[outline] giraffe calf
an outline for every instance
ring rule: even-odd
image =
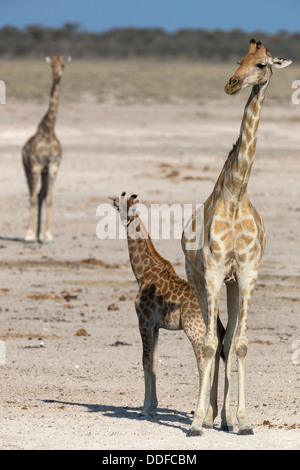
[[[203,343],[206,331],[206,327],[196,298],[193,291],[188,282],[180,278],[176,273],[171,263],[163,258],[156,250],[144,225],[136,211],[137,196],[133,195],[128,199],[123,192],[120,198],[109,198],[110,203],[118,210],[122,223],[126,227],[129,255],[132,269],[139,286],[139,290],[135,302],[143,348],[143,363],[145,387],[144,405],[141,414],[151,416],[155,414],[158,403],[156,389],[157,352],[159,329],[163,328],[169,330],[179,330],[183,329],[192,344],[196,358],[199,374],[199,391],[204,362]],[[212,396],[211,410],[215,415],[217,405],[215,392]],[[195,435],[200,433],[193,433],[193,424],[188,435]]]

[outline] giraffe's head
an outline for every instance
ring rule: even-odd
[[[50,57],[46,57],[45,59],[48,64],[52,67],[52,78],[54,82],[55,82],[59,81],[62,77],[64,73],[65,68],[65,64],[71,61],[73,59],[70,57],[68,57],[66,62],[63,55],[54,55],[52,59]]]
[[[108,199],[112,206],[116,208],[116,209],[120,214],[120,218],[122,223],[126,228],[137,216],[136,211],[138,202],[137,198],[138,196],[134,194],[128,198],[125,192],[123,192],[120,197],[109,197]]]
[[[229,80],[225,87],[225,92],[228,94],[234,94],[240,91],[240,89],[250,86],[257,85],[266,81],[272,76],[272,65],[276,68],[282,68],[292,64],[291,60],[283,58],[272,57],[271,53],[265,48],[261,42],[251,39],[249,43],[249,52],[238,62],[239,66],[235,73]]]

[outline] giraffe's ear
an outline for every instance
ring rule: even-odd
[[[292,60],[284,58],[280,58],[274,57],[276,58],[272,58],[272,65],[276,68],[283,68],[290,65],[292,62]]]
[[[48,55],[46,58],[45,56],[45,60],[50,66],[52,63],[52,61],[50,57]]]
[[[135,194],[131,195],[129,199],[129,203],[130,207],[134,207],[134,212],[136,209],[136,207],[139,202],[140,201],[136,198],[139,197]]]
[[[108,202],[114,207],[118,210],[119,210],[118,202],[118,198],[108,197]]]
[[[130,217],[134,217],[137,213],[137,206],[139,202],[138,200],[136,201],[130,206],[128,210],[128,214]]]

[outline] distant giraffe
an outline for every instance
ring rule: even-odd
[[[133,195],[127,200],[126,193],[122,193],[121,198],[109,198],[110,203],[119,211],[121,221],[126,228],[129,254],[132,269],[139,286],[139,292],[135,300],[135,304],[143,346],[143,362],[145,385],[145,397],[142,415],[154,415],[158,404],[156,390],[157,349],[159,328],[171,330],[184,330],[192,344],[197,361],[200,384],[202,375],[203,363],[203,341],[206,329],[200,310],[198,302],[188,282],[178,277],[171,263],[163,258],[156,250],[148,233],[136,210],[138,201],[137,196]],[[216,408],[217,395],[211,392],[211,407]],[[221,322],[218,323],[220,335],[224,332]],[[220,338],[218,353],[221,349],[221,335]],[[216,383],[213,391],[217,390]]]
[[[63,56],[62,55],[51,58],[46,57],[46,62],[52,66],[52,84],[48,109],[38,126],[36,133],[26,142],[22,150],[22,159],[30,194],[30,212],[29,225],[25,240],[28,241],[42,241],[41,228],[42,203],[46,200],[47,211],[46,232],[46,241],[51,241],[52,237],[50,225],[52,200],[53,194],[53,186],[60,163],[62,154],[61,145],[55,133],[54,128],[57,115],[60,83],[64,72],[65,64]],[[38,211],[37,226],[35,231],[35,219],[37,205]],[[38,194],[38,182],[41,175],[41,188]],[[72,58],[68,58],[68,63],[71,59]]]
[[[204,345],[204,367],[198,415],[194,420],[193,434],[201,433],[202,425],[205,415],[205,396],[208,385],[209,376],[217,346],[216,330],[219,298],[221,287],[225,281],[227,293],[228,322],[224,339],[224,350],[226,361],[225,396],[222,412],[222,429],[232,430],[232,423],[229,402],[231,358],[234,348],[238,358],[238,404],[237,417],[239,425],[239,434],[253,434],[247,415],[245,401],[245,359],[248,347],[247,334],[247,316],[258,273],[259,265],[265,245],[265,231],[262,219],[247,197],[247,186],[254,161],[259,120],[266,92],[272,73],[272,67],[281,68],[291,64],[290,60],[272,57],[270,53],[261,43],[251,39],[248,53],[242,60],[236,72],[230,79],[225,88],[226,94],[233,94],[247,86],[253,87],[245,108],[239,137],[227,159],[211,194],[204,204],[204,243],[202,248],[189,250],[187,244],[192,238],[192,234],[187,231],[183,233],[182,244],[186,259],[186,270],[188,279],[193,287],[198,299],[202,314],[207,324],[207,329]],[[198,217],[196,211],[188,227],[195,225]],[[211,416],[211,427],[215,416]]]

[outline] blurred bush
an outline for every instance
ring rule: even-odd
[[[25,56],[36,57],[47,54],[62,53],[79,58],[101,57],[106,58],[148,57],[173,58],[182,58],[224,61],[234,58],[242,57],[247,51],[247,45],[251,37],[261,41],[274,55],[290,57],[295,61],[300,61],[300,50],[299,45],[300,33],[292,34],[282,31],[272,35],[262,32],[246,33],[240,30],[233,30],[229,32],[218,30],[213,31],[184,29],[171,34],[159,28],[151,29],[132,28],[118,29],[96,33],[81,31],[79,23],[66,23],[60,28],[56,29],[44,27],[40,25],[29,25],[23,30],[8,26],[0,28],[0,56],[10,58]]]

